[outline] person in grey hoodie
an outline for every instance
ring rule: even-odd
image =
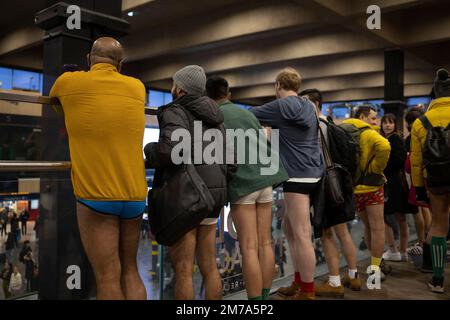
[[[290,287],[283,288],[278,292],[292,300],[310,300],[315,299],[314,285],[315,261],[315,254],[311,239],[312,231],[310,217],[310,198],[316,189],[323,174],[324,162],[318,136],[318,121],[315,111],[315,106],[307,99],[297,95],[300,88],[301,78],[298,72],[291,68],[286,68],[277,75],[275,86],[277,99],[262,106],[250,109],[263,124],[279,130],[280,156],[289,176],[289,180],[283,184],[287,209],[287,215],[284,222],[284,229],[290,248],[296,273],[294,281]]]

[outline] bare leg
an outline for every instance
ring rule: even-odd
[[[400,252],[401,254],[405,254],[408,246],[409,234],[408,226],[406,221],[406,217],[405,215],[400,213],[396,213],[396,217],[399,225],[400,231]]]
[[[197,228],[197,247],[196,251],[197,261],[203,278],[205,289],[205,296],[206,300],[222,300],[222,283],[220,274],[217,267],[216,258],[216,249],[215,245],[216,241],[216,224],[211,225],[202,225]]]
[[[358,212],[358,216],[359,216],[364,225],[364,240],[367,247],[370,252],[371,250],[371,232],[369,223],[366,211],[362,211]]]
[[[397,246],[395,240],[393,229],[387,224],[385,224],[385,232],[386,242],[389,247],[390,251],[393,253],[397,253],[398,251]]]
[[[323,231],[322,242],[325,258],[329,271],[330,276],[339,276],[339,252],[334,236],[332,228],[330,228]]]
[[[172,246],[169,249],[169,253],[175,273],[175,300],[192,300],[195,298],[193,284],[193,271],[196,245],[197,229],[193,229],[185,235]]]
[[[137,253],[139,242],[139,231],[142,221],[142,217],[130,220],[120,220],[120,259],[122,268],[121,281],[122,289],[127,300],[146,300],[147,298],[146,290],[138,271],[137,262]]]
[[[357,269],[357,250],[350,233],[345,222],[337,225],[333,227],[334,232],[335,230],[336,235],[340,242],[343,253],[349,269]]]
[[[432,218],[432,223],[430,231],[431,237],[441,237],[446,238],[448,233],[449,224],[450,204],[450,194],[441,195],[437,195],[430,192],[430,198],[432,210],[433,217]]]
[[[424,221],[425,235],[426,237],[429,232],[431,227],[432,221],[432,213],[430,209],[426,208],[421,208]]]
[[[418,213],[414,215],[416,229],[418,237],[420,244],[423,244],[425,241],[425,229],[424,220],[422,212],[422,208],[419,207],[418,209]]]
[[[242,264],[244,280],[246,285],[247,294],[249,298],[259,297],[262,293],[263,284],[262,273],[258,255],[258,238],[257,229],[256,206],[248,204],[234,204],[232,208],[231,214],[237,230],[238,239],[240,246],[242,257]]]
[[[103,215],[96,213],[80,203],[77,203],[77,216],[81,239],[86,253],[93,269],[96,278],[97,296],[97,300],[122,300],[125,298],[122,290],[120,281],[121,277],[121,267],[119,255],[119,238],[120,228],[119,219],[113,216]]]
[[[307,283],[315,281],[314,280],[315,267],[316,261],[314,249],[312,242],[312,231],[310,219],[310,202],[309,195],[290,193],[285,193],[285,198],[287,206],[287,215],[292,227],[293,235],[295,240],[296,254],[295,256],[301,277],[302,281]]]
[[[385,226],[383,213],[384,205],[375,205],[373,206],[367,206],[366,209],[367,215],[367,219],[369,223],[371,236],[371,252],[373,257],[381,258],[383,254],[385,241]]]
[[[285,236],[288,243],[291,260],[294,270],[294,272],[299,272],[299,268],[296,261],[295,256],[296,249],[295,248],[295,240],[294,240],[292,228],[288,218],[287,214],[283,219],[282,225]]]
[[[256,214],[258,230],[258,250],[259,262],[262,274],[262,280],[263,288],[271,289],[273,277],[275,273],[275,260],[274,251],[272,248],[271,229],[272,221],[272,202],[268,202],[270,203],[258,204],[256,206]]]

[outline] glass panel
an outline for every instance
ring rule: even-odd
[[[410,107],[411,107],[419,105],[423,105],[428,106],[431,100],[429,97],[414,97],[406,99],[406,102],[409,108]]]
[[[172,100],[172,95],[169,91],[169,93],[165,92],[167,93],[164,93],[164,104],[170,104],[168,103],[172,102],[173,98]]]
[[[42,95],[43,93],[43,75],[41,72],[40,77],[40,86],[39,90]]]
[[[0,66],[0,89],[9,90],[13,89],[12,88],[12,69],[6,68],[1,68]]]
[[[1,188],[0,199],[0,246],[2,249],[0,255],[0,274],[2,281],[2,290],[0,290],[0,300],[22,297],[22,296],[37,293],[38,289],[38,285],[39,229],[40,212],[39,203],[39,193],[29,193],[17,194],[18,179],[4,180],[5,176],[1,173],[0,178],[2,187],[5,185],[16,185],[15,193],[10,190],[5,193],[5,189]]]
[[[40,77],[41,77],[39,73],[27,71],[19,70],[13,70],[13,83],[12,85],[13,89],[25,90],[32,91],[39,91],[41,87],[40,82]]]
[[[164,101],[164,93],[160,91],[152,90],[150,90],[149,93],[149,106],[154,107],[159,107],[165,104]]]

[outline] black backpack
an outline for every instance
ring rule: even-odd
[[[359,158],[360,152],[359,139],[348,130],[340,125],[335,124],[331,117],[328,117],[326,121],[322,119],[320,120],[327,124],[327,134],[329,142],[329,148],[332,160],[347,170],[352,176],[354,183],[358,180],[359,172]],[[356,131],[359,135],[363,130],[361,129]]]
[[[450,193],[450,123],[446,128],[442,127],[433,127],[428,119],[424,114],[419,118],[427,132],[427,135],[425,143],[423,147],[422,156],[424,166],[427,172],[427,178],[430,189],[435,188],[440,188],[438,189],[446,188]]]

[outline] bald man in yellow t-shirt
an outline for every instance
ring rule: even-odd
[[[63,108],[68,135],[72,167],[71,174],[74,191],[77,201],[77,216],[83,245],[94,271],[97,287],[97,299],[146,299],[146,291],[137,269],[136,259],[142,215],[145,209],[145,202],[147,187],[142,147],[145,124],[145,113],[144,109],[146,92],[144,85],[138,80],[120,74],[124,54],[122,46],[117,40],[110,38],[101,38],[94,42],[91,52],[87,57],[90,68],[89,72],[66,72],[58,78],[50,92],[50,96],[58,98]]]

